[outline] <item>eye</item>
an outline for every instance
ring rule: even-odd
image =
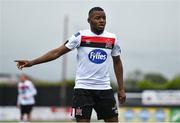
[[[95,19],[98,20],[100,19],[100,16],[96,16]]]

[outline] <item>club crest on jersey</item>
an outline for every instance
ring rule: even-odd
[[[96,64],[100,64],[106,61],[107,57],[107,53],[103,50],[99,49],[94,49],[96,50],[92,50],[89,54],[88,56],[90,61]]]
[[[107,40],[106,42],[106,46],[104,47],[112,49],[113,42],[111,40]]]

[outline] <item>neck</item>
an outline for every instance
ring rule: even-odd
[[[102,30],[97,30],[91,29],[92,32],[98,35],[102,34],[104,30],[100,31]]]

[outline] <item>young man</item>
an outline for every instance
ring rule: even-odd
[[[34,65],[50,61],[56,59],[66,53],[76,48],[78,52],[77,57],[78,64],[75,83],[73,101],[73,107],[75,111],[76,122],[90,122],[91,114],[93,108],[97,113],[98,119],[102,119],[106,122],[118,122],[118,111],[111,86],[110,85],[110,79],[108,70],[111,56],[112,56],[115,74],[116,76],[119,88],[118,89],[118,94],[119,100],[121,104],[125,102],[126,97],[124,89],[123,80],[123,69],[120,57],[120,49],[119,42],[115,34],[110,33],[104,30],[106,23],[106,17],[105,13],[103,9],[99,7],[94,7],[89,11],[88,22],[90,25],[90,30],[82,30],[70,37],[68,41],[64,44],[57,48],[50,51],[42,56],[37,58],[33,60],[16,60],[18,69],[21,69],[25,67],[30,67]]]
[[[20,120],[22,121],[31,121],[31,113],[34,103],[35,105],[35,101],[34,97],[37,93],[36,89],[31,81],[27,79],[27,78],[23,73],[19,78],[20,80],[18,84],[18,90],[17,105],[20,109]],[[27,119],[25,120],[25,117],[23,116],[27,115]]]

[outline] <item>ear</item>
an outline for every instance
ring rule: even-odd
[[[90,23],[90,19],[89,16],[87,20],[88,22],[89,23]]]

